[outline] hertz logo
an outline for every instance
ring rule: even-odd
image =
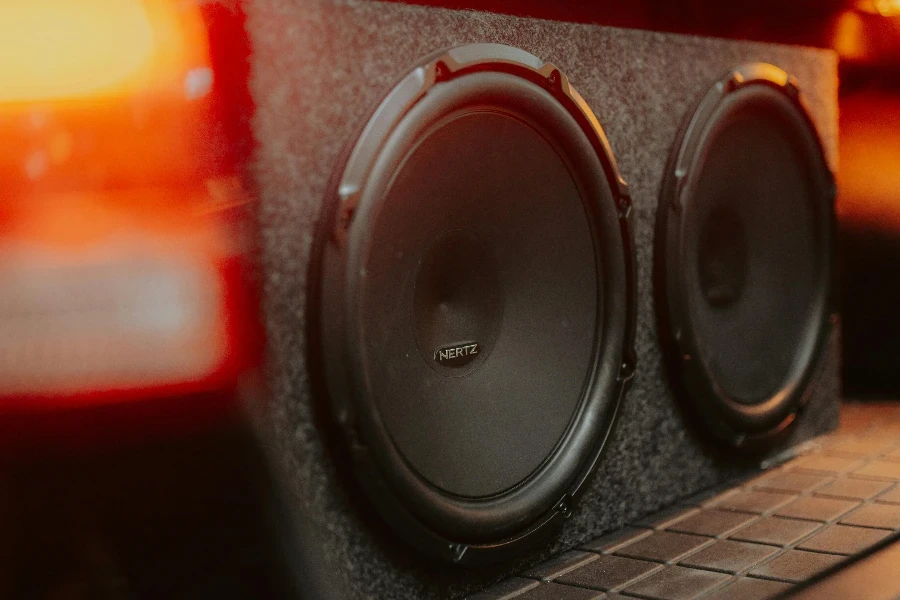
[[[465,365],[472,361],[480,353],[480,348],[478,342],[467,342],[447,346],[436,349],[433,354],[433,358],[438,364],[448,367],[460,367]]]

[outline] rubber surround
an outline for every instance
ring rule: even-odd
[[[666,171],[658,210],[655,246],[655,282],[661,338],[665,343],[670,373],[675,381],[681,400],[705,430],[715,438],[732,446],[756,452],[770,449],[783,439],[805,403],[810,382],[823,355],[830,332],[834,309],[833,290],[834,268],[835,184],[814,125],[802,102],[796,84],[782,71],[770,65],[756,64],[737,69],[715,85],[685,122],[677,137]],[[799,345],[799,352],[780,388],[763,400],[751,403],[730,397],[715,381],[701,359],[698,339],[687,306],[685,270],[685,230],[689,228],[683,207],[690,202],[710,149],[711,141],[745,110],[754,106],[765,106],[787,125],[792,142],[802,148],[815,215],[815,231],[819,247],[817,291],[811,301],[811,317]]]
[[[547,524],[568,517],[582,484],[596,465],[634,368],[633,340],[635,315],[633,246],[629,224],[630,202],[601,129],[578,95],[554,66],[544,65],[526,53],[503,46],[489,44],[461,47],[427,63],[424,88],[388,128],[371,119],[351,153],[343,177],[332,190],[317,232],[311,276],[318,285],[310,285],[311,347],[322,349],[322,369],[332,410],[350,448],[358,478],[377,508],[402,536],[431,555],[454,562],[492,562],[535,542]],[[603,280],[598,329],[593,361],[579,408],[557,447],[542,465],[519,486],[490,498],[461,498],[439,490],[420,477],[402,457],[391,440],[368,393],[364,364],[359,342],[359,268],[370,238],[372,220],[392,175],[413,141],[444,115],[475,105],[511,113],[537,127],[564,158],[586,204],[597,262]],[[341,196],[361,148],[378,147],[355,194]],[[380,133],[377,143],[371,140],[372,131]],[[560,106],[569,116],[560,120]],[[391,96],[378,109],[383,111]]]

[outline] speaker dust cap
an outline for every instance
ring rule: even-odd
[[[582,484],[596,464],[633,369],[634,299],[633,250],[629,225],[630,200],[604,134],[589,108],[557,68],[513,47],[479,43],[433,55],[399,82],[375,111],[339,166],[317,233],[311,285],[311,344],[321,350],[321,365],[312,365],[325,382],[331,407],[351,452],[357,477],[375,505],[401,535],[431,554],[455,562],[493,561],[534,540],[550,523],[568,517]]]
[[[814,126],[802,102],[796,83],[782,70],[767,64],[752,64],[733,71],[707,93],[678,135],[666,174],[658,212],[656,249],[657,287],[663,338],[668,338],[673,375],[681,382],[684,400],[708,430],[731,445],[757,449],[771,447],[795,420],[829,334],[832,303],[835,184]]]

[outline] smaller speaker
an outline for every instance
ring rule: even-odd
[[[585,480],[597,462],[633,368],[634,282],[628,196],[605,137],[593,114],[559,69],[507,45],[478,44],[460,47],[432,56],[406,76],[382,102],[340,164],[319,228],[311,276],[311,342],[324,363],[313,368],[322,375],[333,412],[360,482],[378,509],[401,535],[429,554],[455,562],[491,561],[531,542],[552,523],[568,516]]]
[[[670,341],[670,371],[681,384],[682,397],[710,432],[733,446],[751,449],[768,448],[777,443],[804,404],[806,391],[831,329],[835,185],[818,136],[802,100],[796,82],[776,66],[758,63],[739,68],[713,86],[681,129],[670,158],[657,215],[656,286],[662,335]]]

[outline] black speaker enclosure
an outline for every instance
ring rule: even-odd
[[[338,598],[421,599],[440,600],[465,597],[550,556],[569,550],[678,500],[733,478],[754,473],[761,462],[776,460],[783,452],[836,428],[839,408],[840,322],[833,325],[823,360],[810,385],[809,401],[779,446],[760,455],[736,456],[697,434],[681,408],[663,363],[653,291],[653,241],[663,172],[680,125],[709,86],[738,65],[755,62],[776,64],[796,77],[833,170],[837,165],[837,57],[829,51],[741,41],[714,39],[382,2],[322,0],[253,0],[243,3],[251,45],[251,92],[257,109],[252,124],[256,143],[252,175],[258,191],[264,310],[267,339],[267,383],[271,393],[267,424],[260,435],[270,444],[292,508],[306,526],[300,538],[304,557],[315,557],[315,568],[301,561],[298,570]],[[348,447],[310,368],[320,353],[309,345],[309,274],[314,235],[333,181],[328,178],[347,161],[340,153],[348,140],[355,139],[377,105],[410,69],[443,48],[485,41],[515,46],[560,67],[602,123],[632,200],[631,223],[635,240],[637,303],[635,347],[638,365],[601,459],[561,527],[548,527],[542,545],[522,547],[500,562],[478,567],[433,560],[398,535],[359,488],[350,460],[341,455]]]
[[[657,215],[655,249],[655,290],[660,336],[664,340],[669,372],[681,401],[706,433],[732,447],[758,453],[779,445],[809,398],[809,382],[819,365],[837,319],[834,290],[835,206],[836,186],[819,137],[795,79],[774,65],[754,62],[734,69],[710,88],[679,130],[666,168]],[[808,177],[819,255],[817,259],[819,277],[812,301],[813,308],[788,375],[774,393],[766,393],[762,400],[750,403],[737,400],[719,384],[702,358],[703,348],[692,319],[686,287],[690,284],[686,261],[691,261],[688,237],[699,237],[704,224],[691,222],[698,210],[686,210],[695,200],[706,163],[714,153],[719,134],[739,123],[739,119],[753,111],[770,110],[782,119],[780,131],[794,144],[802,161],[800,168]],[[727,246],[745,251],[744,226],[729,227],[729,220],[720,218],[705,228],[717,227],[733,240]],[[746,267],[747,256],[724,261],[732,279]],[[742,272],[737,282],[728,282],[739,288],[744,285]],[[742,289],[730,289],[727,293],[741,296]],[[711,250],[698,242],[699,254]]]
[[[321,349],[322,361],[314,361],[311,372],[322,375],[333,415],[351,452],[354,472],[381,514],[411,543],[432,556],[454,562],[477,563],[501,559],[541,540],[548,528],[570,515],[584,483],[597,463],[634,369],[635,285],[632,236],[629,221],[631,202],[606,138],[596,118],[560,70],[519,49],[496,44],[470,44],[434,54],[404,77],[380,104],[349,148],[332,179],[314,244],[309,293],[310,348]],[[602,284],[592,373],[575,414],[560,442],[533,473],[512,488],[485,498],[467,498],[440,488],[419,473],[401,453],[372,397],[371,381],[378,377],[363,355],[365,315],[360,289],[366,279],[359,274],[371,271],[365,260],[371,246],[386,241],[375,239],[374,224],[398,171],[429,131],[451,115],[467,109],[483,111],[485,106],[515,111],[564,152],[581,190],[592,227],[594,251]],[[427,445],[414,450],[429,452]]]

